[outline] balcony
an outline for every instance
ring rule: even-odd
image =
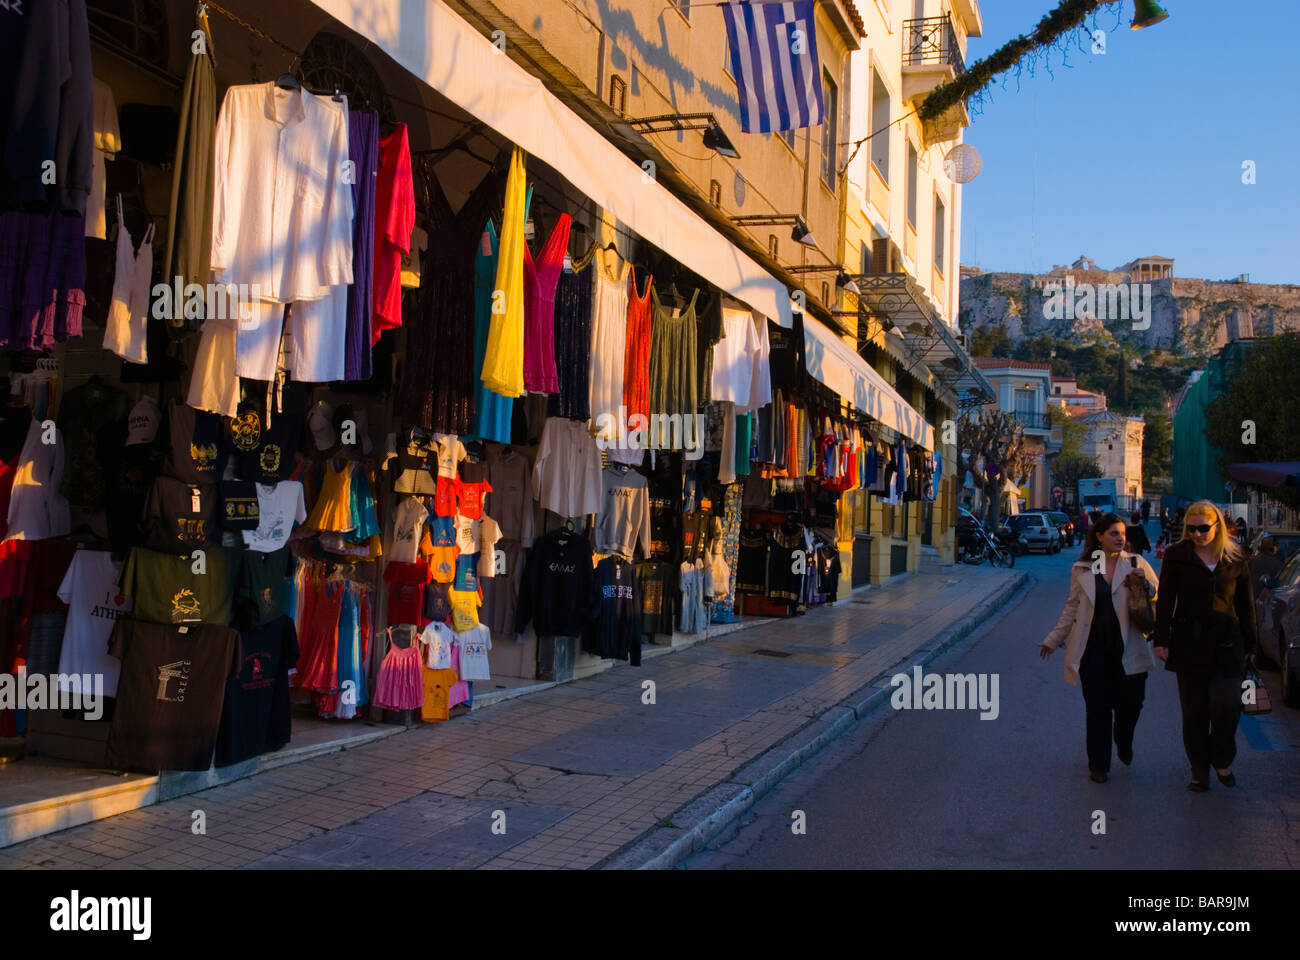
[[[951,17],[945,16],[904,20],[903,38],[902,98],[916,106],[936,87],[953,79],[965,70],[964,60]],[[963,128],[970,125],[969,115],[964,104],[957,104],[937,119],[926,124],[924,134],[925,145],[955,139]]]
[[[1050,432],[1052,427],[1047,413],[1017,412],[1012,413],[1013,418],[1023,426],[1026,430]]]

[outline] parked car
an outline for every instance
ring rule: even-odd
[[[1260,544],[1265,536],[1271,536],[1274,540],[1277,547],[1277,555],[1284,563],[1300,550],[1300,531],[1286,530],[1260,529],[1252,537],[1248,552],[1248,556],[1253,556],[1258,552]]]
[[[1287,706],[1300,707],[1300,633],[1300,552],[1293,556],[1277,577],[1266,577],[1256,594],[1256,611],[1260,644],[1263,655],[1277,665],[1281,673],[1283,699]]]
[[[1054,511],[1047,514],[1050,521],[1057,525],[1061,546],[1073,546],[1075,541],[1074,527],[1073,523],[1067,514],[1058,511]]]
[[[1045,553],[1059,553],[1061,549],[1059,535],[1055,524],[1049,520],[1048,515],[1041,513],[1025,513],[1008,518],[1008,524],[1014,533],[1023,538],[1028,550],[1040,549]]]

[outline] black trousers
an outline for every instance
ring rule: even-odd
[[[1102,651],[1090,645],[1085,651],[1080,665],[1079,676],[1086,707],[1086,745],[1090,772],[1108,772],[1110,768],[1112,739],[1120,752],[1132,752],[1135,729],[1145,694],[1146,672],[1130,675],[1124,673],[1121,656],[1108,656]]]
[[[1182,717],[1183,741],[1194,779],[1207,783],[1210,767],[1229,769],[1236,755],[1235,737],[1241,712],[1241,677],[1223,678],[1200,674],[1178,673],[1178,685]]]

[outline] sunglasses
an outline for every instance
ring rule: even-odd
[[[1193,532],[1205,534],[1214,529],[1215,523],[1209,524],[1188,525],[1187,529]]]

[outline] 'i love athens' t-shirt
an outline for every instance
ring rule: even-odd
[[[109,639],[117,619],[130,614],[132,607],[131,598],[119,592],[116,583],[121,566],[114,562],[110,552],[81,549],[75,553],[58,589],[58,598],[69,606],[59,664],[59,674],[103,674],[103,695],[113,697],[117,695],[120,661],[108,653]]]

